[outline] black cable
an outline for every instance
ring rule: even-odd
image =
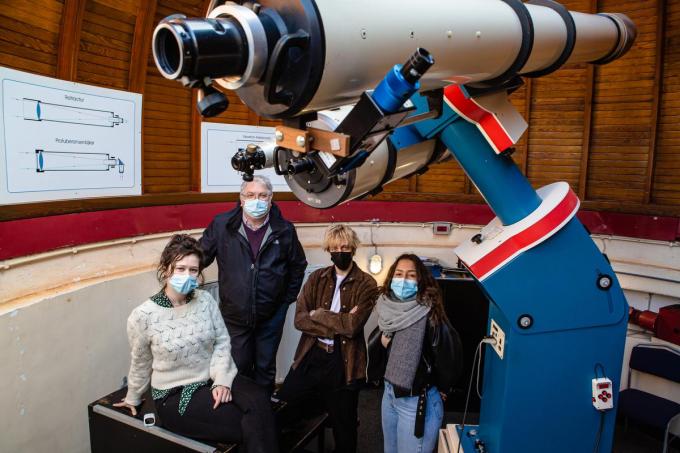
[[[598,432],[596,439],[596,442],[594,448],[593,453],[598,453],[602,434],[604,425],[605,413],[604,411],[600,411],[600,420]]]
[[[479,399],[482,400],[482,395],[479,389],[480,371],[482,356],[481,350],[480,348],[480,353],[477,362],[477,366],[476,387],[476,391]]]
[[[600,410],[600,419],[598,431],[596,438],[596,442],[594,448],[593,453],[598,453],[604,426],[605,414],[605,410]],[[598,368],[601,370],[603,378],[606,378],[606,372],[604,366],[599,362],[594,365],[594,370],[595,378],[598,379]]]
[[[473,359],[472,364],[471,374],[468,387],[466,399],[461,427],[461,431],[457,451],[457,453],[460,453],[460,450],[464,433],[465,424],[467,415],[468,408],[471,391],[473,381],[475,373],[475,363],[477,360],[480,350],[480,348],[483,343],[480,341],[477,346]]]

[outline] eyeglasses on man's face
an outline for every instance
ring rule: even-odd
[[[241,198],[245,200],[251,200],[258,199],[262,201],[267,201],[271,198],[271,194],[268,192],[257,192],[247,191],[249,192],[241,193]]]

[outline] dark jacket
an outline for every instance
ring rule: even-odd
[[[302,334],[294,358],[293,369],[297,368],[304,357],[315,345],[318,337],[336,338],[336,348],[339,342],[345,367],[345,379],[347,383],[366,378],[366,347],[364,337],[364,326],[369,317],[378,296],[377,286],[373,277],[359,269],[355,262],[341,285],[340,294],[341,309],[339,313],[330,312],[336,282],[334,266],[320,269],[310,275],[297,301],[295,320],[295,326]],[[356,313],[349,313],[354,307],[358,307]],[[313,316],[309,314],[312,310],[316,310]]]
[[[440,392],[450,393],[461,374],[463,357],[461,340],[458,333],[447,320],[436,325],[428,319],[421,356],[411,390],[394,387],[395,397],[413,396],[420,395],[428,386],[435,385]],[[380,382],[384,376],[390,351],[391,341],[386,349],[381,343],[381,331],[377,326],[368,339],[368,380],[375,383]]]
[[[242,210],[239,204],[235,209],[216,216],[204,232],[200,242],[205,254],[204,266],[208,266],[217,257],[220,307],[224,320],[234,324],[249,326],[270,318],[281,305],[295,302],[302,283],[307,263],[303,249],[298,239],[294,226],[283,218],[277,206],[273,203],[269,215],[268,230],[257,255],[254,259],[242,223]]]

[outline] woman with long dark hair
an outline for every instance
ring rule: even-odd
[[[368,380],[376,382],[383,378],[385,387],[382,403],[382,422],[384,438],[384,451],[394,453],[431,452],[435,449],[439,429],[443,419],[443,399],[452,389],[462,369],[462,351],[459,336],[447,319],[439,286],[421,260],[414,254],[402,254],[389,269],[377,302],[378,326],[369,338]]]
[[[157,277],[162,286],[159,292],[135,308],[128,319],[127,329],[131,350],[131,364],[128,376],[128,389],[126,397],[115,406],[129,408],[134,416],[145,392],[151,385],[151,393],[164,427],[177,433],[201,440],[241,443],[246,452],[270,453],[278,451],[275,420],[266,392],[251,380],[238,375],[231,353],[230,339],[217,303],[209,293],[197,288],[202,276],[203,253],[196,239],[184,234],[174,235],[163,251],[157,271]]]

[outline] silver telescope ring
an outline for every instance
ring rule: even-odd
[[[152,52],[154,61],[162,76],[171,80],[175,80],[179,78],[179,76],[183,69],[184,63],[184,45],[173,26],[168,22],[163,22],[158,25],[154,31],[152,41]],[[157,34],[163,30],[167,30],[174,38],[177,44],[179,50],[178,54],[179,58],[177,68],[174,73],[169,73],[165,70],[168,68],[162,66],[161,62],[165,61],[166,59],[159,56],[157,52]]]
[[[613,21],[617,28],[619,36],[616,47],[606,56],[596,61],[591,62],[594,64],[606,64],[618,58],[627,52],[635,41],[637,34],[637,29],[632,21],[625,15],[617,13],[599,13],[598,15],[606,17]]]
[[[266,68],[266,57],[268,53],[267,39],[264,28],[257,15],[251,10],[245,7],[231,3],[216,7],[208,15],[209,18],[217,18],[226,16],[230,16],[237,20],[245,33],[248,46],[248,62],[242,75],[238,76],[226,77],[214,80],[220,85],[230,90],[236,90],[241,87],[253,84],[260,80],[263,75]]]

